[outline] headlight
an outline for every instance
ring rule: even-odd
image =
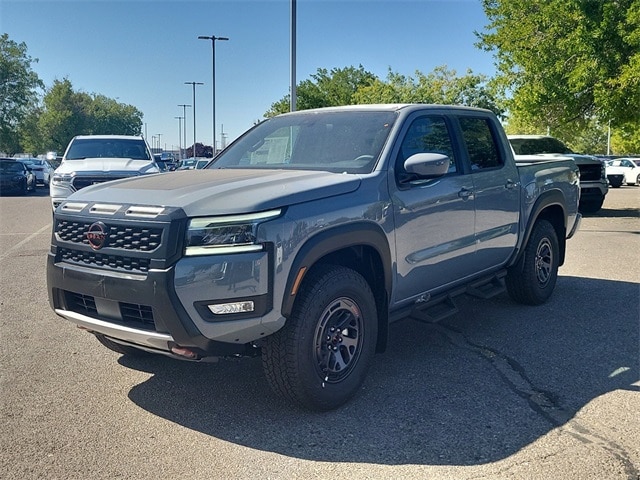
[[[53,183],[59,183],[57,184],[66,183],[71,183],[75,175],[74,173],[70,173],[60,174],[54,173],[53,177],[52,178]]]
[[[258,225],[263,222],[278,217],[281,213],[281,209],[268,211],[252,214],[218,217],[195,218],[190,220],[186,234],[186,243],[185,255],[189,256],[198,255],[208,255],[222,253],[233,253],[261,251],[264,245],[256,243],[256,233]]]

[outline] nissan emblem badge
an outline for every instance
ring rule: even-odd
[[[87,238],[88,242],[92,249],[97,250],[103,248],[106,244],[108,228],[104,223],[100,222],[95,222],[89,226],[87,233]]]

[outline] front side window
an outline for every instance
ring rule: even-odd
[[[504,161],[501,156],[495,140],[489,120],[485,118],[461,117],[459,122],[471,165],[472,171],[494,168],[498,168],[504,165]]]
[[[439,116],[424,116],[416,119],[412,122],[402,141],[396,162],[397,179],[402,183],[412,180],[412,175],[407,173],[404,168],[404,162],[412,155],[418,153],[438,153],[448,156],[450,161],[448,174],[457,173],[457,168],[450,133],[444,118]]]

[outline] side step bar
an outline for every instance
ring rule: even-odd
[[[462,294],[466,294],[484,299],[488,299],[502,293],[506,290],[504,279],[506,275],[506,271],[500,271],[493,275],[473,282],[467,285],[454,290],[446,294],[435,297],[425,302],[419,304],[412,309],[409,316],[416,320],[427,323],[436,323],[446,318],[459,312],[459,310],[455,303],[454,298]]]

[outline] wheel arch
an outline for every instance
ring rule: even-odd
[[[559,266],[563,265],[565,259],[566,247],[566,230],[567,224],[566,199],[563,193],[558,190],[551,190],[541,194],[532,207],[516,256],[511,264],[515,264],[523,253],[531,235],[536,222],[542,218],[550,222],[556,233],[559,246]]]
[[[288,317],[291,313],[300,287],[311,270],[316,266],[322,264],[337,264],[353,269],[363,276],[368,283],[374,295],[378,317],[378,335],[376,351],[381,353],[386,347],[388,328],[388,308],[392,284],[392,265],[390,249],[386,235],[378,225],[359,221],[358,223],[334,227],[321,232],[308,239],[299,250],[292,264],[286,285],[281,311],[284,317]]]

